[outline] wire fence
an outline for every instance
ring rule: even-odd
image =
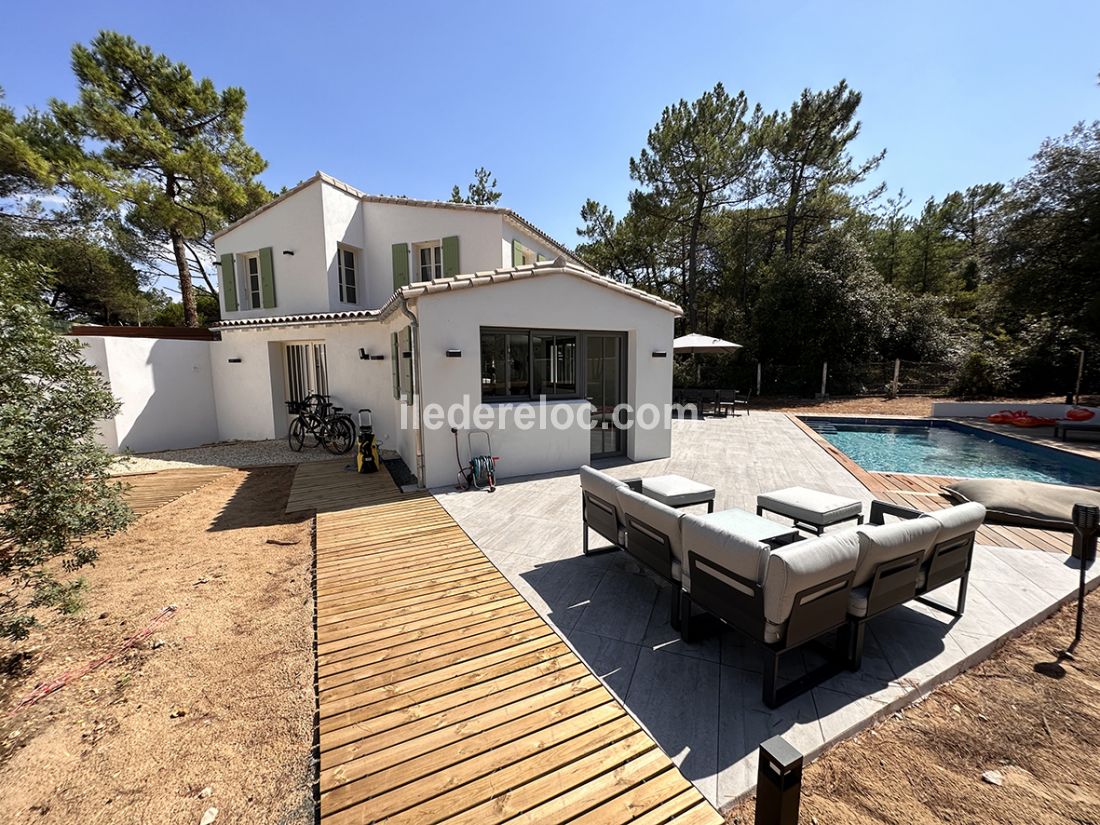
[[[686,371],[678,385],[687,387],[735,389],[743,393],[750,389],[754,396],[779,396],[811,398],[823,395],[840,396],[946,396],[952,387],[957,367],[944,363],[893,361],[831,365],[827,363],[785,365],[747,361],[728,363],[717,369],[703,369],[698,372]]]

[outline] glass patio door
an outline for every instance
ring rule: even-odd
[[[286,401],[301,401],[311,394],[327,395],[329,391],[328,387],[326,345],[322,341],[284,344],[284,369]]]
[[[624,400],[625,390],[624,381],[625,371],[623,362],[625,350],[622,336],[614,334],[587,334],[585,338],[585,386],[586,398],[593,406],[591,417],[591,457],[619,455],[625,451],[625,421],[615,421],[614,409]]]

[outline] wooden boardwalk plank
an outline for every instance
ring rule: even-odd
[[[149,473],[130,474],[116,477],[123,485],[123,498],[137,516],[144,515],[196,490],[233,471],[233,468],[218,466],[170,469]]]
[[[431,495],[401,494],[385,471],[368,477],[349,472],[340,461],[300,465],[288,500],[287,511],[316,510],[316,588],[321,815],[323,824],[391,821],[425,823],[456,819],[483,824],[508,820],[558,822],[585,815],[617,821],[636,816],[655,822],[698,821],[717,825],[722,819],[586,666],[477,548]]]

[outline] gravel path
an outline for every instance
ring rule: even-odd
[[[112,470],[114,474],[144,473],[174,468],[205,466],[247,467],[251,466],[296,464],[313,461],[331,460],[339,458],[319,447],[303,449],[300,453],[291,451],[284,439],[260,441],[235,441],[208,445],[196,448],[120,456]],[[342,456],[350,461],[354,459],[354,451]]]

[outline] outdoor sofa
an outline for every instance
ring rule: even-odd
[[[955,616],[963,612],[975,534],[985,515],[985,508],[972,502],[928,514],[884,502],[872,502],[870,522],[777,546],[740,535],[720,513],[704,515],[685,514],[631,490],[627,484],[586,466],[581,472],[586,553],[588,529],[592,528],[677,588],[672,603],[672,622],[685,641],[691,642],[693,605],[702,609],[759,644],[766,655],[762,690],[764,703],[774,708],[844,669],[861,667],[865,622],[891,608],[916,598]],[[808,643],[821,641],[830,636],[837,637],[823,664],[781,687],[777,682],[782,656]],[[926,600],[925,594],[958,580],[959,594],[954,607]]]

